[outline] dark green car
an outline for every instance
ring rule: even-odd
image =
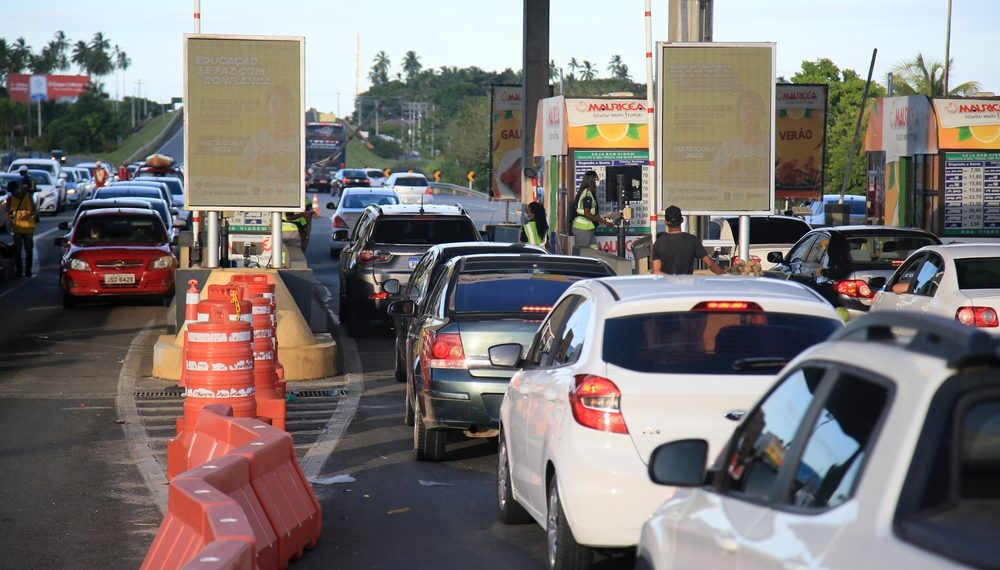
[[[408,318],[404,359],[407,364],[406,423],[414,426],[414,446],[417,459],[436,461],[443,459],[449,432],[461,431],[468,437],[493,437],[497,435],[500,405],[513,371],[494,367],[489,363],[489,346],[506,343],[529,345],[540,323],[558,297],[573,283],[582,279],[609,276],[615,274],[607,264],[597,259],[530,253],[459,256],[449,261],[429,287],[425,302],[418,308],[412,300],[396,301],[389,306],[390,315]]]

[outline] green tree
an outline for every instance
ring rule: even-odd
[[[74,44],[70,58],[71,62],[79,66],[80,73],[88,73],[88,63],[90,56],[90,47],[85,41],[79,40]]]
[[[411,82],[420,72],[422,68],[422,65],[419,60],[419,57],[415,51],[411,50],[406,52],[403,63],[403,72],[405,73],[407,82]]]
[[[114,63],[112,59],[111,45],[110,40],[104,37],[103,33],[97,31],[88,46],[89,50],[86,66],[89,74],[94,76],[101,77],[105,76],[112,72],[114,68]]]
[[[581,68],[581,64],[577,61],[575,57],[571,57],[567,65],[570,71],[569,75],[565,78],[568,80],[575,80],[576,78],[575,73]]]
[[[390,58],[385,51],[379,51],[375,56],[368,76],[373,85],[383,85],[389,83],[388,73],[391,66]]]
[[[445,147],[449,160],[460,170],[474,169],[478,172],[485,172],[488,158],[489,109],[488,97],[481,95],[464,98],[457,111],[447,125],[444,133]]]
[[[20,37],[10,46],[7,60],[8,72],[13,73],[20,73],[29,68],[34,57],[31,48],[23,37]]]
[[[629,79],[629,73],[628,66],[623,61],[621,55],[615,54],[609,59],[608,70],[612,77],[620,79]]]
[[[921,94],[933,97],[944,97],[944,67],[942,63],[925,59],[922,53],[918,53],[915,59],[898,64],[892,70],[894,74],[893,87],[895,95],[908,95]],[[971,95],[981,89],[980,83],[975,81],[969,81],[949,89],[949,96],[966,96]],[[949,76],[954,67],[954,59],[949,61]]]
[[[793,83],[827,84],[828,88],[826,142],[826,158],[824,166],[824,193],[839,193],[850,153],[858,114],[864,92],[865,80],[852,69],[840,70],[831,60],[823,58],[818,60],[802,62],[800,71],[791,78]],[[854,157],[847,187],[847,194],[864,194],[867,182],[865,157],[859,140],[858,148],[853,149]],[[874,99],[885,95],[885,88],[873,81],[869,93],[867,105],[869,109]],[[867,128],[868,109],[865,110],[862,126],[862,136]]]

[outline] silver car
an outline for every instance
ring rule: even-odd
[[[400,203],[399,195],[392,189],[386,188],[350,187],[343,190],[339,201],[336,205],[331,202],[327,204],[327,208],[336,210],[331,216],[331,236],[330,253],[331,257],[336,257],[348,241],[347,237],[351,234],[359,218],[366,207],[373,204],[380,205],[394,205]],[[341,230],[347,230],[346,236]]]

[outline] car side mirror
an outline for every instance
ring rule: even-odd
[[[482,231],[479,231],[480,238],[481,236],[481,241],[489,242],[492,241],[491,237],[489,233],[489,232],[480,230]]]
[[[783,256],[782,252],[775,251],[767,253],[767,261],[774,264],[778,264],[783,262]]]
[[[332,235],[332,239],[336,241],[347,241],[349,232],[345,229],[344,229],[334,231]]]
[[[387,309],[388,314],[396,316],[412,316],[415,312],[415,303],[411,300],[400,300],[391,302]]]
[[[884,289],[887,281],[887,278],[883,276],[873,277],[868,281],[868,285],[871,290],[875,291]]]
[[[488,351],[490,363],[494,366],[508,368],[517,368],[521,363],[521,354],[523,350],[523,345],[516,343],[509,343],[505,344],[491,346]]]
[[[68,221],[64,221],[59,223],[57,227],[61,230],[68,231],[70,230],[69,223]]]
[[[383,291],[391,295],[398,295],[401,289],[400,282],[396,279],[390,279],[383,282],[381,287]]]
[[[64,247],[68,245],[69,241],[67,237],[63,236],[64,237],[58,237],[53,240],[54,245],[61,247]]]
[[[187,226],[187,222],[181,219],[174,219],[172,224],[174,228],[179,228],[177,229],[186,228]]]
[[[696,487],[704,484],[706,477],[706,467],[708,448],[707,441],[700,439],[685,439],[662,444],[653,450],[648,466],[649,478],[656,484],[682,487]]]

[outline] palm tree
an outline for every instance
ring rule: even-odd
[[[550,60],[549,69],[549,75],[550,81],[557,81],[560,77],[560,70],[556,64],[555,59]]]
[[[373,65],[369,73],[369,78],[373,84],[382,85],[389,82],[388,71],[390,68],[390,60],[385,51],[379,51],[375,56],[373,60]]]
[[[123,72],[129,68],[131,64],[131,60],[125,51],[121,50],[118,45],[115,45],[113,49],[114,53],[114,62],[115,68]],[[124,89],[125,80],[123,76],[122,84]],[[117,79],[116,81],[116,92],[117,90]],[[116,100],[117,98],[117,92],[116,94]]]
[[[615,54],[610,58],[609,63],[607,68],[609,72],[612,76],[618,76],[620,68],[623,64],[622,56]]]
[[[26,41],[23,37],[19,37],[12,46],[10,46],[8,58],[8,71],[12,73],[19,73],[29,67],[34,57],[31,51],[31,47],[27,45]]]
[[[581,66],[582,72],[581,78],[585,81],[590,81],[595,79],[597,71],[595,66],[591,61],[584,60]]]
[[[73,63],[79,66],[81,73],[87,73],[88,69],[88,63],[90,56],[90,48],[84,40],[79,40],[74,45],[70,58]]]
[[[69,41],[63,31],[60,30],[56,32],[54,39],[48,44],[55,56],[55,69],[60,71],[68,69],[70,61],[67,55],[70,45]]]
[[[630,80],[629,71],[628,66],[623,63],[618,66],[617,70],[614,74],[614,78],[622,80]]]
[[[114,63],[110,54],[111,45],[109,40],[105,38],[101,32],[96,32],[89,45],[89,56],[87,62],[88,72],[98,77],[102,77],[110,73],[114,68]]]
[[[921,94],[936,97],[945,96],[944,89],[944,67],[942,63],[925,59],[919,52],[915,59],[911,61],[904,61],[893,68],[894,75],[893,88],[895,94],[902,95],[908,95]],[[981,84],[975,81],[969,81],[949,89],[948,96],[968,96],[980,90]],[[949,68],[953,69],[953,59],[949,63]]]
[[[580,69],[581,67],[580,63],[574,58],[576,57],[572,57],[567,64],[568,69],[569,68],[570,72],[567,79],[574,80],[576,71]]]
[[[405,53],[403,64],[403,70],[406,76],[408,83],[422,70],[422,65],[419,61],[419,57],[414,50],[410,50]]]

